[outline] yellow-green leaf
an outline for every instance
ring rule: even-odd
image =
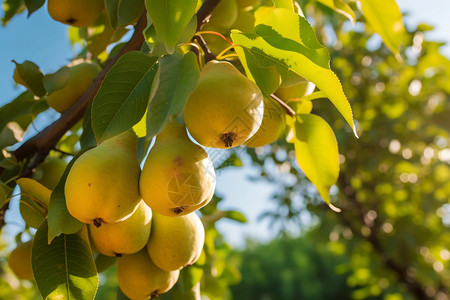
[[[313,114],[297,114],[295,123],[293,127],[294,131],[294,144],[297,160],[301,169],[302,169],[306,176],[316,187],[321,197],[330,205],[329,189],[336,183],[339,173],[339,156],[337,140],[331,128],[325,120],[318,116]]]
[[[266,60],[264,64],[267,68],[267,60],[270,60],[279,72],[290,70],[314,83],[330,100],[342,115],[349,125],[354,129],[353,118],[350,105],[344,93],[338,77],[331,71],[329,63],[330,59],[327,49],[318,42],[313,30],[306,19],[287,9],[277,8],[256,18],[256,27],[251,33],[245,34],[234,29],[231,35],[233,42],[242,47],[236,47],[236,51],[247,73],[252,75],[256,79],[255,72],[247,63],[251,56],[255,59],[262,57]],[[261,83],[255,80],[262,90]]]
[[[386,45],[393,53],[398,54],[398,49],[400,44],[403,39],[405,28],[402,20],[402,16],[399,8],[395,1],[396,0],[385,0],[381,1],[377,0],[360,0],[362,12],[367,21],[374,31],[380,35]]]
[[[356,16],[353,10],[345,1],[341,0],[315,0],[325,5],[339,13],[347,18],[354,24],[355,24],[356,20]]]

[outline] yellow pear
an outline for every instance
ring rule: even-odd
[[[285,101],[296,98],[301,98],[312,94],[316,86],[311,82],[296,74],[292,74],[283,78],[283,82],[279,88],[275,91],[275,95]]]
[[[209,23],[213,25],[225,28],[229,28],[233,24],[237,18],[238,14],[238,8],[236,0],[221,0],[217,6],[214,10],[210,18]]]
[[[143,199],[152,210],[166,216],[178,216],[187,214],[206,205],[211,199],[213,195],[215,186],[215,174],[212,162],[204,149],[191,141],[187,135],[186,129],[183,125],[175,124],[168,124],[164,130],[157,136],[155,144],[149,153],[143,168],[139,183],[141,195]]]
[[[245,143],[246,146],[255,148],[270,144],[277,140],[279,136],[283,133],[285,126],[285,117],[286,113],[279,103],[272,99],[268,98],[264,98],[264,115],[262,123],[258,131],[247,141]]]
[[[110,256],[117,256],[119,257],[124,254],[130,254],[138,252],[146,246],[150,235],[151,228],[152,212],[150,208],[141,200],[135,212],[128,218],[126,220],[114,223],[106,223],[99,227],[97,227],[90,225],[89,227],[91,239],[94,244],[96,249],[102,254]]]
[[[155,213],[153,218],[152,231],[147,245],[147,249],[150,256],[155,265],[164,270],[168,271],[177,270],[194,263],[198,260],[202,251],[205,239],[205,233],[203,225],[199,217],[194,213],[189,214],[175,218],[163,216]]]
[[[33,176],[37,181],[49,189],[52,190],[55,188],[64,172],[64,171],[68,163],[59,158],[53,157],[47,157],[45,161],[37,167],[35,172]]]
[[[61,113],[68,109],[82,96],[89,87],[101,69],[97,65],[90,63],[81,63],[70,67],[64,67],[55,73],[44,76],[44,85],[48,92],[47,101],[50,107]]]
[[[32,241],[28,241],[28,242],[20,244],[11,252],[8,261],[8,265],[19,279],[30,280],[34,280],[34,276],[33,273],[31,260],[32,250]]]
[[[145,249],[144,249],[134,254],[125,255],[117,259],[117,279],[120,288],[127,297],[134,300],[146,300],[155,297],[168,291],[174,286],[178,279],[179,275],[179,270],[173,271],[165,271],[160,269],[153,263]]]
[[[188,129],[193,138],[202,145],[206,147],[220,148],[224,149],[240,145],[250,138],[258,129],[261,125],[263,114],[263,97],[261,92],[255,83],[240,73],[233,65],[228,62],[210,61],[204,67],[201,73],[200,78],[195,89],[190,95],[187,101],[184,113],[185,122]]]
[[[127,131],[103,142],[98,146],[83,153],[75,162],[70,170],[65,183],[65,193],[67,209],[72,216],[84,223],[93,224],[98,227],[103,223],[111,223],[125,220],[135,211],[141,198],[139,194],[139,182],[140,168],[137,155],[137,138],[133,131]]]
[[[81,27],[86,27],[92,25],[97,19],[100,15],[103,10],[104,6],[104,0],[48,0],[48,11],[51,17],[55,20],[72,26]]]

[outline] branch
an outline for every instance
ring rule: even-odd
[[[288,115],[292,117],[295,117],[296,114],[294,110],[283,101],[275,95],[273,94],[270,95],[270,96],[283,107]]]
[[[205,55],[205,63],[206,63],[212,60],[216,59],[216,55],[213,54],[208,47],[204,39],[201,35],[195,35],[193,38],[193,40],[197,41],[197,42],[202,49]]]
[[[106,63],[105,67],[97,76],[89,88],[77,102],[69,109],[62,114],[60,118],[20,146],[13,154],[19,161],[32,157],[37,153],[46,156],[50,150],[54,148],[57,143],[67,131],[75,125],[83,116],[86,109],[95,96],[104,78],[110,69],[121,56],[128,52],[140,49],[144,41],[142,30],[147,26],[146,18],[146,14],[142,14],[138,22],[135,26],[135,30],[133,35],[130,40],[126,43],[119,53]]]
[[[204,24],[208,23],[213,11],[217,6],[220,2],[220,0],[205,0],[201,7],[200,8],[197,13],[197,27],[196,31],[199,31]]]

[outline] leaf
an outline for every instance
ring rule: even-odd
[[[3,129],[9,122],[13,121],[17,118],[30,113],[31,109],[36,102],[32,94],[28,91],[26,91],[18,96],[18,97],[9,103],[4,105],[5,106],[0,107],[0,129]]]
[[[117,25],[117,22],[118,8],[121,0],[105,0],[105,5],[106,9],[110,22],[111,25],[114,29]]]
[[[349,19],[352,23],[353,24],[355,24],[356,20],[356,16],[354,12],[350,6],[343,0],[316,0],[319,2],[332,9]]]
[[[145,6],[144,1],[142,0],[121,0],[120,2],[119,0],[118,15],[118,24],[121,26],[125,26],[133,24],[141,14]]]
[[[373,30],[379,34],[388,48],[395,54],[399,54],[399,46],[403,39],[405,28],[402,20],[402,16],[399,8],[395,1],[396,0],[386,0],[382,1],[374,0],[359,0],[361,4],[362,13]]]
[[[172,54],[178,41],[179,41],[187,25],[188,25],[195,13],[195,9],[197,4],[197,0],[145,0],[147,11],[154,26],[159,40],[161,40],[165,43],[167,51]]]
[[[13,190],[13,189],[6,184],[4,182],[0,181],[0,207],[3,207],[10,199],[11,194]]]
[[[187,98],[195,87],[199,77],[200,72],[198,67],[196,55],[191,52],[187,52],[184,56],[180,54],[166,55],[159,60],[160,66],[158,77],[158,84],[157,89],[152,97],[148,108],[147,117],[147,140],[149,140],[161,131],[171,116],[177,115],[183,111]]]
[[[4,0],[2,6],[4,13],[2,20],[2,24],[3,26],[7,25],[11,18],[25,10],[24,1],[22,0]]]
[[[60,180],[51,195],[50,200],[48,211],[48,242],[50,243],[56,237],[62,234],[72,234],[80,231],[83,226],[83,224],[72,216],[67,209],[64,191],[65,183],[69,172],[71,167],[78,157],[82,155],[86,151],[80,151],[71,161],[66,168]]]
[[[45,299],[66,299],[89,300],[94,299],[98,286],[99,281],[88,239],[87,229],[85,225],[78,234],[64,234],[56,238],[49,244],[47,243],[48,227],[47,222],[44,221],[37,231],[34,240],[32,250],[32,266],[35,280],[41,295]]]
[[[256,26],[251,33],[245,34],[235,30],[232,30],[231,36],[234,42],[242,47],[235,48],[241,62],[247,61],[247,53],[258,54],[263,54],[266,58],[271,60],[273,64],[277,69],[282,70],[287,68],[314,83],[319,89],[325,93],[330,100],[342,115],[349,125],[354,129],[353,117],[350,105],[343,91],[339,80],[335,74],[330,70],[329,63],[330,58],[327,49],[318,42],[313,30],[306,20],[306,19],[289,10],[278,8],[260,17],[256,18]],[[247,73],[253,73],[253,70],[248,65]],[[248,50],[246,53],[242,48]],[[243,63],[244,67],[247,65]]]
[[[91,120],[91,111],[92,105],[88,105],[83,119],[83,123],[82,128],[83,128],[82,133],[79,140],[82,151],[83,150],[87,148],[95,147],[97,144],[94,133],[92,129]]]
[[[241,223],[247,223],[247,220],[245,216],[241,213],[237,211],[226,211],[226,213],[225,217]]]
[[[20,64],[14,61],[13,61],[16,65],[16,71],[19,76],[18,80],[23,82],[17,82],[23,84],[34,94],[39,97],[45,96],[46,92],[43,83],[43,79],[44,75],[43,74],[37,65],[30,61],[26,61]],[[16,77],[16,72],[13,76]]]
[[[144,114],[149,101],[153,79],[157,70],[157,58],[149,56],[141,52],[134,51],[126,54],[120,58],[107,74],[92,104],[92,127],[98,142],[100,142],[129,129],[134,125],[139,122]]]
[[[24,0],[26,6],[28,11],[28,17],[34,12],[44,5],[45,1],[46,0]]]
[[[336,138],[331,128],[325,120],[318,116],[313,114],[298,114],[294,126],[294,144],[296,157],[300,167],[303,171],[308,179],[315,185],[321,197],[330,205],[329,189],[336,183],[339,175],[339,153]]]
[[[111,256],[107,256],[100,253],[98,253],[95,259],[95,263],[96,267],[98,273],[102,272],[108,269],[116,263],[117,257]]]
[[[289,0],[273,0],[275,7],[279,8],[283,8],[288,9],[293,11],[294,8],[293,1]]]

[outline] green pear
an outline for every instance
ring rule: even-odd
[[[157,136],[156,141],[147,158],[140,179],[140,191],[143,199],[152,210],[166,216],[178,216],[187,214],[206,205],[211,199],[213,195],[215,186],[215,174],[212,162],[205,150],[191,141],[187,135],[186,129],[183,125],[175,124],[168,124],[164,130]]]
[[[28,241],[28,242],[20,244],[11,252],[8,261],[8,265],[19,279],[30,280],[34,280],[34,276],[33,273],[31,260],[32,248],[32,241]]]
[[[285,119],[286,113],[279,103],[274,100],[270,98],[264,98],[264,115],[261,126],[257,132],[248,140],[245,143],[246,146],[254,148],[263,146],[272,143],[277,140],[280,135],[284,132],[285,126]]]
[[[104,6],[104,0],[48,0],[48,11],[51,17],[55,20],[72,26],[81,27],[86,27],[92,25],[97,19],[100,15],[103,10]]]
[[[179,275],[179,270],[173,271],[165,271],[160,269],[153,263],[145,249],[144,249],[134,254],[125,255],[117,259],[117,279],[120,288],[127,297],[134,300],[146,300],[155,297],[168,291],[174,286],[178,279]]]
[[[71,107],[82,96],[92,83],[101,69],[95,64],[85,62],[69,67],[64,67],[55,73],[46,75],[44,77],[44,86],[49,94],[47,97],[47,101],[50,107],[61,113],[62,113]]]
[[[59,158],[53,157],[47,157],[45,161],[37,167],[35,172],[33,176],[37,181],[49,189],[54,190],[64,172],[64,171],[68,163]]]
[[[110,256],[117,256],[119,257],[124,254],[130,254],[138,252],[146,246],[150,235],[151,228],[152,210],[141,200],[135,212],[128,218],[126,220],[114,223],[106,223],[99,227],[97,227],[90,225],[89,228],[91,239],[94,244],[96,249],[102,254]]]
[[[231,27],[236,20],[238,15],[238,8],[236,0],[221,0],[213,12],[210,18],[209,23],[216,26],[227,28]]]
[[[84,223],[93,224],[98,227],[103,223],[112,223],[124,220],[130,216],[136,209],[141,199],[139,192],[139,182],[140,168],[137,153],[137,138],[133,131],[127,131],[103,142],[98,146],[83,153],[74,163],[68,174],[65,185],[65,193],[67,209],[72,216]]]
[[[249,11],[241,10],[238,15],[237,20],[233,23],[232,27],[233,29],[237,29],[241,31],[246,33],[252,31],[254,27],[255,22],[255,18],[253,13]]]
[[[263,116],[263,96],[257,85],[238,71],[233,65],[228,62],[210,61],[204,67],[202,71],[196,87],[188,98],[184,112],[184,119],[189,132],[197,142],[206,147],[220,148],[224,149],[240,145],[250,138],[257,131],[261,124]]]
[[[205,233],[203,225],[199,217],[194,213],[189,214],[175,218],[163,216],[155,213],[153,219],[153,227],[147,247],[149,255],[153,262],[161,269],[168,271],[177,270],[196,262],[200,256],[205,240]]]

